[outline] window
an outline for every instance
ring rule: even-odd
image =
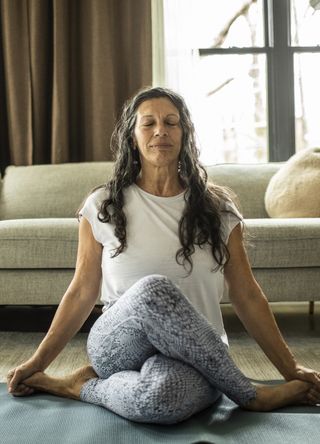
[[[312,146],[320,145],[320,114],[318,110],[320,99],[320,13],[320,0],[235,0],[224,2],[217,0],[163,0],[165,63],[165,85],[179,92],[184,96],[191,111],[196,128],[201,152],[201,160],[206,164],[225,162],[249,163],[286,160],[298,150]]]

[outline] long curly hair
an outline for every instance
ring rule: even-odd
[[[119,245],[114,251],[112,257],[116,257],[124,251],[127,246],[126,216],[124,210],[124,189],[135,183],[142,167],[138,151],[134,149],[133,135],[135,127],[137,110],[142,102],[156,98],[167,98],[172,102],[179,112],[182,131],[182,143],[179,157],[180,167],[180,180],[184,187],[188,190],[185,194],[185,208],[179,223],[179,238],[181,246],[176,253],[176,261],[191,273],[193,266],[191,257],[195,250],[195,246],[204,247],[205,243],[210,245],[212,254],[217,264],[213,270],[222,269],[230,257],[228,249],[221,236],[221,212],[226,211],[221,202],[230,199],[230,195],[226,188],[208,183],[208,179],[206,171],[199,161],[199,151],[197,147],[194,127],[189,111],[183,98],[178,94],[166,88],[157,87],[143,89],[124,105],[121,116],[116,125],[111,138],[111,147],[115,160],[112,176],[105,186],[107,191],[107,198],[102,202],[98,217],[101,222],[114,224],[114,234],[119,241]]]

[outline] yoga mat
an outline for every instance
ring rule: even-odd
[[[13,397],[7,393],[6,384],[0,384],[0,444],[145,444],[248,444],[320,444],[320,408],[304,406],[285,408],[269,413],[249,412],[240,409],[234,403],[224,396],[208,409],[177,425],[154,425],[131,422],[101,407],[42,393],[23,398]]]

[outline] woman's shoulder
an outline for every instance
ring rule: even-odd
[[[108,197],[108,191],[105,184],[97,187],[90,191],[90,193],[83,199],[82,204],[81,204],[77,213],[81,216],[87,214],[92,213],[96,213],[100,210],[102,202]]]
[[[79,209],[85,209],[95,212],[100,212],[103,202],[107,200],[110,196],[110,192],[108,188],[108,183],[96,187],[92,190],[90,192],[84,199]],[[123,193],[126,201],[127,198],[132,198],[132,191],[133,187],[130,186],[123,189]],[[81,212],[81,210],[77,213]]]
[[[223,213],[228,212],[232,212],[242,217],[240,212],[238,200],[236,195],[230,188],[223,186],[217,185],[213,183],[208,183],[208,189],[215,202],[215,203],[221,214],[223,217]]]
[[[208,188],[214,197],[217,206],[220,219],[220,226],[222,238],[225,243],[227,243],[231,232],[239,223],[243,226],[243,217],[239,209],[236,196],[234,192],[227,188],[212,184],[209,184]]]
[[[92,190],[91,191],[87,197],[86,200],[89,199],[93,202],[100,204],[109,197],[109,192],[105,184],[104,184],[97,187]]]
[[[235,227],[240,224],[242,230],[244,226],[244,221],[242,215],[236,206],[232,201],[226,201],[223,209],[221,215],[221,231],[223,240],[227,245],[229,238],[230,234]]]
[[[242,219],[243,218],[240,210],[238,205],[235,200],[231,198],[226,198],[228,199],[222,199],[220,208],[221,208],[222,215],[225,213],[232,213],[240,219]]]

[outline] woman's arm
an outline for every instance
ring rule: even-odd
[[[304,368],[297,363],[293,355],[281,334],[267,300],[262,290],[254,278],[243,243],[242,232],[239,223],[231,233],[229,238],[228,247],[230,254],[230,259],[228,263],[225,267],[225,276],[229,289],[229,297],[236,313],[242,322],[248,332],[258,343],[266,355],[284,377],[287,380],[295,379],[299,378],[317,384],[320,388],[320,379],[317,373],[313,370]]]
[[[94,239],[89,222],[84,218],[82,218],[79,225],[79,240],[75,274],[70,285],[63,297],[60,303],[48,332],[31,358],[26,362],[9,372],[8,379],[9,390],[12,394],[21,395],[21,391],[17,390],[19,383],[38,370],[43,372],[62,350],[69,341],[79,330],[91,312],[96,302],[100,286],[101,278],[101,266],[102,246]]]

